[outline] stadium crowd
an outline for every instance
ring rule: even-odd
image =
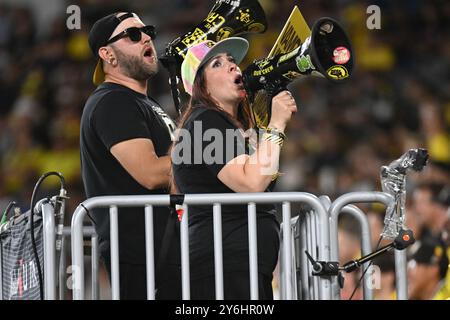
[[[431,158],[423,172],[410,174],[407,184],[407,222],[422,243],[445,235],[445,223],[435,225],[435,202],[442,208],[442,216],[448,220],[449,195],[440,195],[450,188],[450,24],[450,2],[441,0],[385,1],[345,0],[296,1],[288,0],[259,0],[266,12],[269,28],[264,35],[245,35],[250,42],[250,59],[262,58],[267,55],[293,7],[296,3],[309,25],[321,16],[331,16],[341,22],[348,33],[353,45],[356,67],[352,78],[344,84],[332,84],[321,78],[307,77],[294,82],[289,86],[300,108],[287,130],[287,139],[282,152],[281,177],[277,186],[277,191],[304,191],[319,195],[325,194],[334,199],[347,192],[380,190],[380,167],[389,163],[411,148],[427,148]],[[36,1],[1,1],[0,11],[0,210],[4,209],[11,200],[17,201],[24,211],[28,208],[33,187],[40,175],[48,171],[60,171],[66,179],[69,197],[67,223],[76,205],[85,199],[80,175],[79,128],[83,105],[94,86],[91,80],[95,62],[88,47],[87,35],[94,20],[119,8],[139,11],[144,21],[157,26],[156,46],[160,54],[167,43],[186,32],[206,16],[215,1],[200,0],[142,1],[82,0],[58,3],[61,10],[41,18],[45,7],[33,5]],[[341,263],[357,257],[360,251],[358,229],[350,218],[343,218],[341,222]],[[161,67],[159,74],[150,80],[151,93],[172,116],[176,116],[165,70]],[[393,298],[392,257],[379,262],[389,290],[380,290],[378,298]],[[410,268],[418,268],[419,263],[431,264],[435,256],[439,263],[445,255],[446,246],[440,255],[436,253],[437,243],[430,244]],[[369,14],[365,12],[369,5],[378,5],[381,10],[381,29],[369,30],[365,24]],[[66,9],[72,3],[81,8],[81,29],[69,30]],[[383,207],[363,207],[369,214],[372,230],[381,230],[384,214]],[[56,179],[44,185],[41,195],[54,194],[58,185]],[[430,190],[428,201],[417,194],[426,188],[423,184],[437,186],[436,198]],[[347,277],[343,298],[352,290],[360,276]],[[411,271],[410,288],[419,279]],[[433,295],[424,296],[411,294],[410,298],[431,299]],[[430,269],[416,269],[424,277]],[[375,233],[374,247],[380,232]]]

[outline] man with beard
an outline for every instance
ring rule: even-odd
[[[86,102],[81,120],[80,147],[82,177],[87,198],[108,195],[143,195],[168,193],[171,160],[167,155],[171,141],[172,132],[175,127],[174,123],[154,100],[147,96],[147,80],[158,72],[157,57],[153,42],[155,35],[154,27],[145,25],[136,14],[129,12],[118,12],[99,19],[93,26],[89,35],[89,44],[98,61],[93,77],[94,84],[98,86]],[[144,208],[119,208],[119,227],[120,293],[121,299],[143,299],[147,297],[146,285],[144,215]],[[169,239],[164,236],[169,214],[168,208],[154,207],[154,241],[156,272],[157,299],[181,299],[179,260],[179,242],[177,238]],[[109,210],[105,209],[93,209],[92,216],[100,241],[100,252],[110,276],[111,272]],[[163,238],[166,246],[170,243],[168,250],[161,250]],[[169,253],[159,255],[161,251]]]

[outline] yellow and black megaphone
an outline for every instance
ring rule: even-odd
[[[288,84],[297,78],[307,75],[319,76],[324,77],[333,82],[341,82],[349,78],[352,73],[354,64],[354,56],[349,39],[345,32],[338,22],[332,18],[324,17],[316,21],[311,31],[311,35],[305,40],[303,44],[292,51],[284,54],[279,54],[274,57],[256,60],[243,71],[243,79],[246,89],[250,96],[259,90],[266,90],[268,94],[272,96],[285,89]]]
[[[177,38],[167,45],[166,50],[166,55],[175,54],[182,58],[180,61],[184,58],[187,51],[193,45],[206,40],[219,41],[229,37],[245,33],[263,33],[267,28],[265,13],[257,0],[217,0],[208,15],[204,20],[182,36]]]
[[[176,85],[180,76],[180,70],[181,64],[189,48],[196,44],[206,40],[219,41],[229,37],[247,33],[263,33],[267,28],[265,13],[258,0],[217,0],[206,18],[199,24],[183,35],[170,42],[166,47],[165,53],[158,58],[162,64],[169,72],[171,89],[176,109],[180,114],[180,108],[179,93]]]

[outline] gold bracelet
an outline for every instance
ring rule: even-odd
[[[268,128],[264,128],[264,130],[265,132],[275,134],[281,137],[283,140],[286,139],[286,136],[284,132],[277,128],[273,127],[266,127]]]
[[[280,172],[277,172],[273,174],[271,178],[271,181],[273,181],[277,179],[280,175]]]
[[[273,142],[281,147],[283,145],[284,139],[281,137],[275,134],[271,133],[264,132],[262,136],[262,140],[267,141]]]

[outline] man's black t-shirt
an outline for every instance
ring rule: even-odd
[[[179,137],[177,143],[172,151],[173,172],[176,184],[180,192],[188,194],[203,193],[235,193],[216,177],[221,169],[232,159],[239,155],[252,153],[247,145],[244,137],[240,134],[235,135],[237,128],[227,116],[216,110],[203,108],[196,108],[190,116],[183,127],[184,131],[178,133]],[[224,272],[245,271],[249,270],[248,241],[248,218],[246,205],[222,205],[223,260]],[[213,243],[213,227],[212,206],[189,206],[189,228],[191,276],[193,280],[209,276],[214,274]],[[258,268],[260,272],[271,276],[277,262],[279,245],[279,225],[275,218],[273,205],[257,205]]]
[[[157,156],[167,156],[171,141],[171,134],[175,127],[173,122],[158,105],[157,103],[146,96],[121,85],[112,83],[103,83],[94,92],[86,102],[81,121],[80,145],[82,177],[87,198],[106,195],[134,195],[167,194],[167,190],[163,189],[148,190],[141,185],[127,172],[110,152],[111,147],[120,142],[136,138],[146,138],[152,140]],[[119,208],[119,248],[121,263],[145,264],[144,208]],[[95,209],[92,215],[96,225],[96,229],[100,239],[100,249],[103,255],[109,255],[109,218],[108,209]],[[155,255],[157,259],[169,211],[164,207],[154,207]],[[178,253],[172,250],[175,259]],[[172,246],[177,241],[172,241]]]

